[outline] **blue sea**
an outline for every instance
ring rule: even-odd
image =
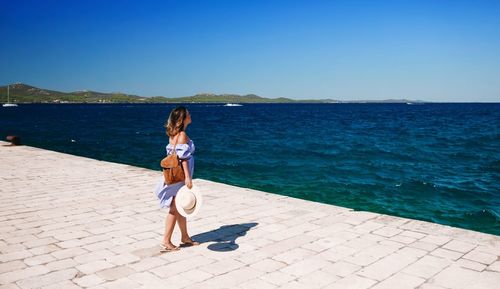
[[[500,104],[459,103],[418,105],[398,104],[245,104],[240,107],[227,107],[220,104],[187,104],[194,122],[188,128],[189,135],[197,145],[195,177],[341,206],[433,222],[500,235]],[[159,170],[159,160],[164,156],[167,139],[163,125],[174,104],[23,104],[15,108],[0,108],[0,136],[3,140],[9,134],[19,135],[24,144],[71,154]]]

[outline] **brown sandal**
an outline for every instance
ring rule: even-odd
[[[179,246],[184,247],[188,247],[200,245],[200,243],[192,240],[193,239],[189,239],[189,240],[190,241],[186,242],[181,241],[181,245]]]
[[[180,247],[176,246],[170,247],[170,248],[163,244],[160,244],[162,248],[160,251],[161,253],[168,252],[176,251],[180,250]]]

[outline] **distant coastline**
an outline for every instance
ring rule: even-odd
[[[66,92],[44,89],[21,83],[10,84],[10,98],[13,103],[95,103],[102,103],[106,104],[113,103],[397,103],[420,104],[427,103],[427,101],[418,100],[398,99],[374,100],[357,100],[347,101],[331,99],[315,99],[297,100],[283,97],[277,98],[269,98],[263,97],[253,94],[242,95],[232,94],[218,94],[204,93],[191,96],[169,98],[162,96],[145,97],[136,95],[132,95],[119,92],[113,93],[105,93],[93,91],[84,91]],[[7,96],[7,85],[0,87],[0,103],[6,102]]]

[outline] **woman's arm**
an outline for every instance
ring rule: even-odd
[[[184,170],[185,178],[185,184],[190,190],[192,187],[192,180],[190,174],[188,161],[186,160],[182,160],[181,162],[183,170]]]

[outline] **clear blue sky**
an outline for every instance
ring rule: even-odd
[[[413,1],[255,1],[205,1],[49,1],[0,0],[0,85],[21,82],[44,88],[66,91],[86,89],[107,92],[116,91],[147,96],[161,95],[171,97],[191,95],[202,92],[247,94],[252,93],[267,97],[358,99],[406,98],[433,101],[500,101],[500,1],[421,0]]]

